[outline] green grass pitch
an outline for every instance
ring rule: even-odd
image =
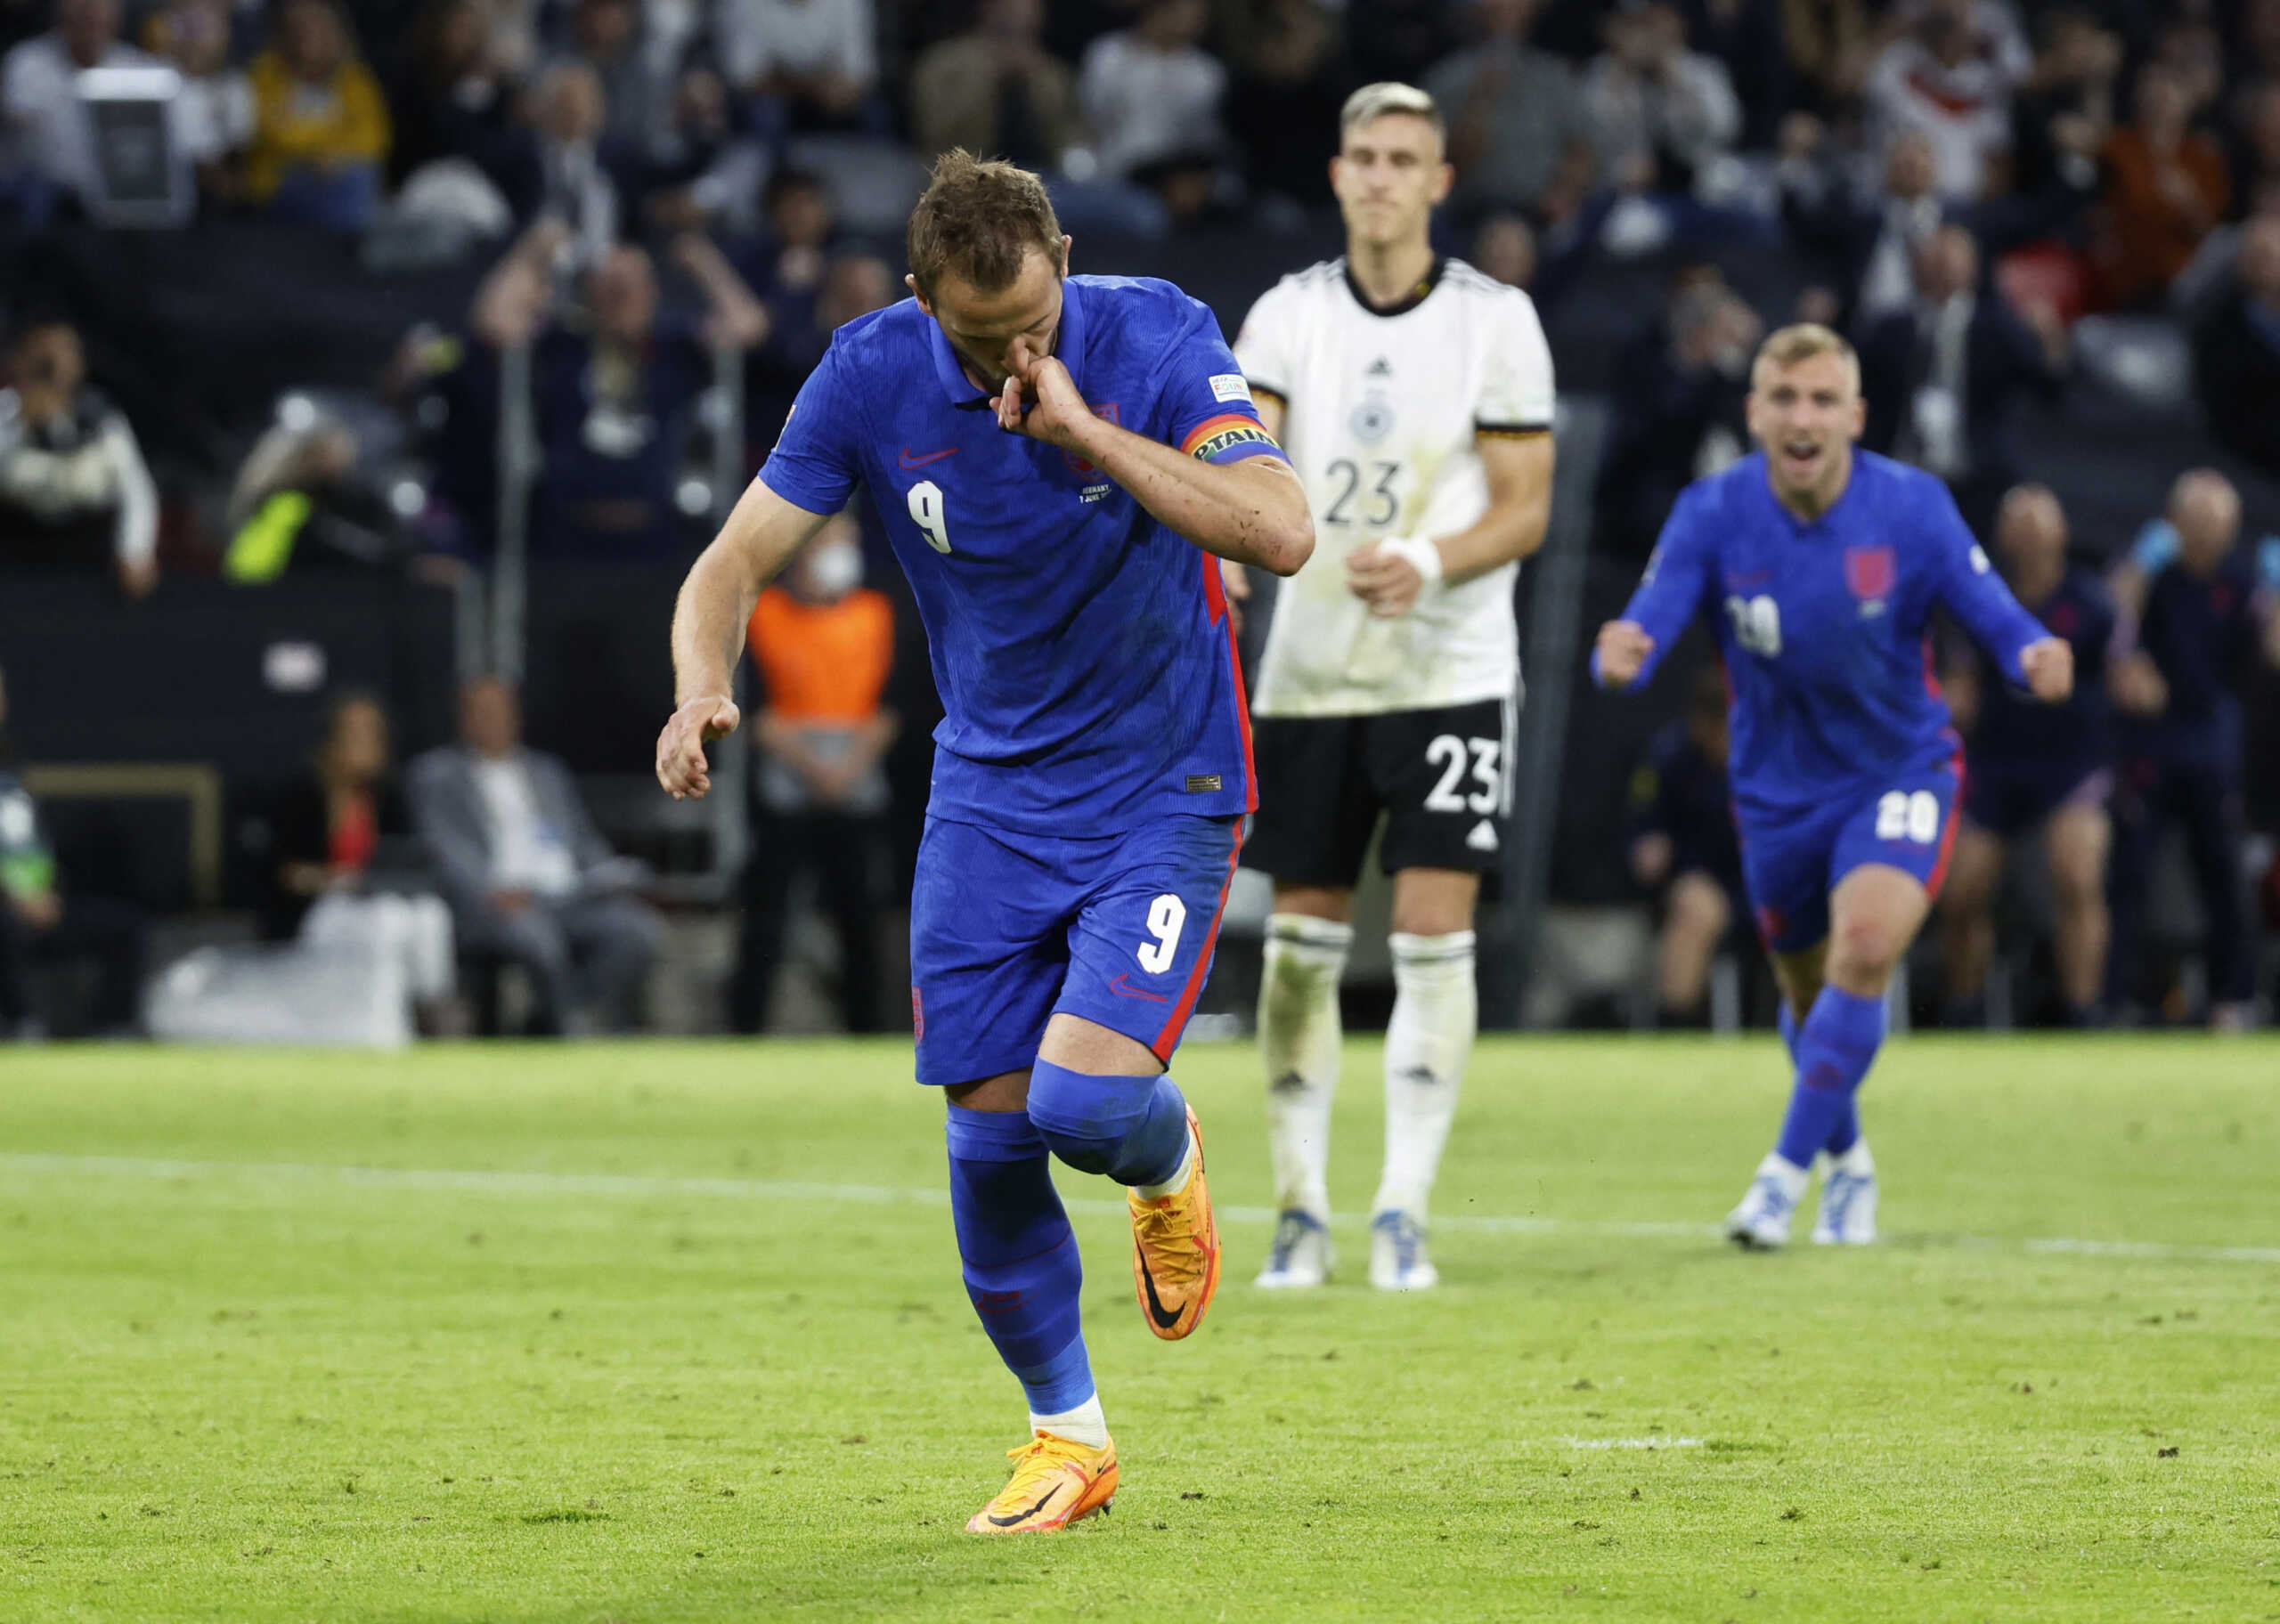
[[[2247,1620],[2280,1613],[2280,1048],[2268,1040],[1897,1042],[1864,1098],[1885,1182],[1885,1245],[1739,1256],[1711,1236],[1767,1143],[1785,1088],[1772,1042],[1497,1040],[1481,1045],[1437,1200],[1439,1293],[1387,1299],[1364,1285],[1364,1235],[1345,1222],[1340,1281],[1299,1300],[1256,1293],[1269,1193],[1256,1061],[1246,1048],[1193,1046],[1177,1068],[1202,1113],[1229,1253],[1223,1295],[1192,1342],[1157,1344],[1134,1306],[1118,1191],[1064,1174],[1087,1253],[1088,1336],[1125,1472],[1114,1514],[1051,1538],[979,1540],[962,1523],[1000,1482],[1022,1414],[957,1285],[935,1100],[910,1084],[903,1044],[428,1049],[398,1058],[107,1050],[22,1052],[0,1062],[0,1620],[633,1620],[806,1619]],[[1340,1110],[1334,1190],[1351,1215],[1375,1181],[1379,1051],[1354,1043]]]

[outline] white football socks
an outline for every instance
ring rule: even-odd
[[[1388,938],[1395,966],[1396,998],[1385,1049],[1386,1140],[1384,1170],[1372,1213],[1404,1212],[1424,1225],[1429,1195],[1451,1125],[1478,1025],[1473,930],[1432,936],[1395,933]]]
[[[1349,925],[1307,915],[1277,913],[1268,920],[1258,1011],[1261,1050],[1268,1081],[1267,1108],[1278,1209],[1302,1211],[1326,1224],[1331,1212],[1326,1183],[1331,1110],[1338,1082],[1342,1035],[1338,991],[1354,932]]]
[[[1040,1415],[1031,1411],[1029,1417],[1032,1430],[1046,1432],[1096,1449],[1105,1448],[1109,1441],[1103,1408],[1096,1393],[1072,1410],[1052,1415]]]

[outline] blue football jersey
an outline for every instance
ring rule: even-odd
[[[1641,585],[1623,614],[1654,636],[1657,659],[1698,613],[1710,616],[1731,686],[1730,778],[1741,811],[1777,816],[1820,806],[1893,772],[1959,747],[1933,674],[1926,628],[1935,607],[1945,607],[1998,662],[2009,682],[2023,683],[2020,654],[2046,632],[2018,605],[1971,536],[1945,486],[1931,475],[1856,449],[1847,487],[1828,512],[1810,524],[1794,516],[1774,498],[1762,452],[1688,487],[1673,508]]]
[[[1004,430],[932,319],[910,299],[843,326],[799,397],[761,477],[777,495],[814,514],[838,512],[859,480],[871,491],[920,611],[946,715],[938,727],[930,810],[936,816],[1019,832],[1062,835],[1114,832],[1165,813],[1235,816],[1255,807],[1248,717],[1217,561],[1154,519],[1128,491],[1076,453]],[[1055,352],[1095,413],[1127,429],[1215,462],[1280,453],[1259,424],[1238,367],[1208,308],[1160,280],[1067,277]]]

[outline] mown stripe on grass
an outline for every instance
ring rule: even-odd
[[[318,1181],[366,1187],[553,1197],[579,1195],[645,1198],[703,1197],[744,1200],[788,1200],[883,1205],[946,1205],[947,1190],[859,1184],[525,1170],[392,1168],[348,1165],[221,1161],[31,1153],[0,1153],[0,1174],[119,1177],[160,1181]],[[2130,1260],[2280,1264],[2280,1246],[2211,1246],[2150,1241],[1918,1234],[1889,1237],[1898,1246],[1958,1247]],[[1719,1225],[1692,1222],[1575,1220],[1527,1215],[1452,1214],[1433,1219],[1436,1229],[1462,1232],[1539,1237],[1572,1236],[1702,1240],[1720,1238]],[[1221,1205],[1219,1214],[1232,1222],[1267,1225],[1278,1216],[1273,1208]],[[1076,1212],[1122,1214],[1125,1202],[1074,1198],[1063,1203]],[[1348,1214],[1332,1219],[1341,1229],[1361,1229],[1367,1222],[1364,1215]]]

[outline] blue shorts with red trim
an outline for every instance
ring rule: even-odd
[[[1812,946],[1829,934],[1829,897],[1846,874],[1867,865],[1885,865],[1909,872],[1935,898],[1942,883],[1956,837],[1963,775],[1960,753],[1952,752],[1918,763],[1857,794],[1838,795],[1807,811],[1775,816],[1736,810],[1745,879],[1762,938],[1771,953],[1794,953]]]
[[[1047,1020],[1054,1012],[1067,1012],[1133,1037],[1168,1065],[1209,973],[1241,840],[1241,818],[1171,816],[1112,836],[1055,838],[1005,832],[929,816],[917,857],[911,921],[912,991],[917,1080],[944,1087],[1028,1068],[1034,1063]]]

